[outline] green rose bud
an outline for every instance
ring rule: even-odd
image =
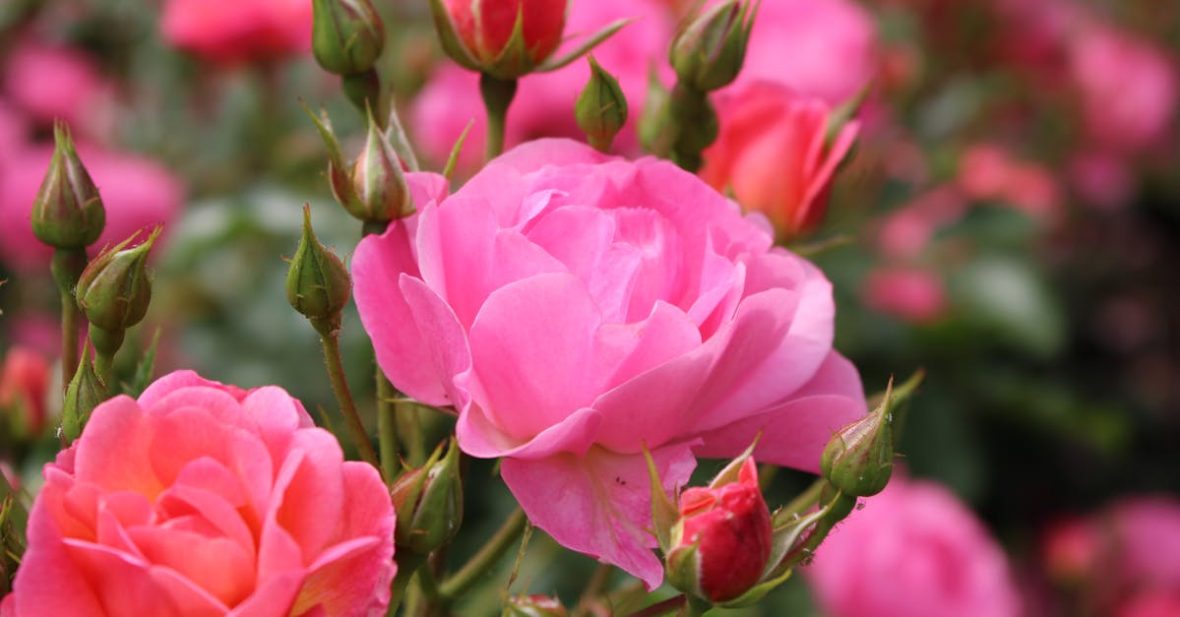
[[[628,105],[624,94],[617,80],[600,66],[593,57],[590,57],[591,77],[577,99],[575,111],[578,126],[587,136],[589,143],[597,149],[604,152],[608,151],[615,136],[626,123],[628,115]]]
[[[311,226],[310,206],[304,205],[304,222],[302,238],[294,256],[290,261],[286,283],[287,300],[295,310],[309,319],[317,329],[338,325],[341,312],[349,300],[351,291],[351,281],[344,263],[317,239]]]
[[[399,551],[403,549],[422,555],[427,554],[450,540],[461,526],[463,497],[461,477],[459,471],[459,454],[457,443],[452,439],[444,457],[439,447],[422,467],[407,472],[397,480],[391,490],[394,506],[398,516],[395,538]]]
[[[751,4],[745,0],[729,0],[699,15],[678,35],[671,48],[670,60],[681,84],[701,92],[716,90],[732,82],[741,70],[753,21]]]
[[[105,212],[98,190],[78,156],[66,126],[58,122],[54,128],[55,147],[47,173],[34,200],[31,215],[33,232],[41,242],[59,249],[82,249],[94,243],[105,227]]]
[[[327,71],[341,76],[352,75],[369,71],[382,53],[385,41],[384,28],[381,19],[369,0],[312,0],[313,14],[312,43],[313,53],[319,65]]]

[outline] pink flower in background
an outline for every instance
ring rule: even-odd
[[[979,201],[997,200],[1038,220],[1047,220],[1059,214],[1061,199],[1058,183],[1048,169],[1035,163],[1019,161],[1007,150],[997,145],[984,143],[971,146],[963,153],[959,167],[957,181],[965,196]]]
[[[1004,553],[973,513],[947,489],[933,482],[910,480],[896,475],[884,492],[866,500],[863,510],[853,512],[819,547],[813,564],[806,570],[816,598],[825,614],[835,617],[1017,617],[1021,608]]]
[[[944,185],[928,190],[887,216],[883,222],[879,236],[879,244],[883,253],[888,256],[904,259],[917,257],[925,250],[936,232],[940,229],[957,221],[967,213],[967,204],[962,194],[954,186]]]
[[[20,412],[25,415],[20,422],[29,435],[37,435],[45,425],[50,378],[50,368],[48,359],[37,352],[18,346],[13,346],[7,352],[0,367],[0,412]]]
[[[5,99],[0,98],[0,174],[2,174],[5,167],[12,160],[18,157],[19,153],[25,149],[28,137],[28,126],[25,118],[18,110]]]
[[[43,123],[50,123],[58,119],[66,121],[76,131],[91,134],[101,133],[110,116],[113,92],[109,84],[103,79],[94,61],[81,51],[62,46],[54,46],[26,40],[16,46],[9,55],[5,67],[3,83],[4,90],[10,100],[21,108],[30,118]]]
[[[808,232],[819,225],[825,212],[828,192],[838,164],[850,151],[859,129],[859,124],[853,121],[843,127],[829,144],[827,138],[831,109],[822,100],[798,95],[778,84],[771,82],[755,82],[727,90],[715,99],[720,125],[719,138],[703,153],[704,165],[700,173],[704,180],[719,190],[731,189],[738,202],[748,209],[758,211],[770,218],[782,236],[789,238]]]
[[[1180,613],[1180,593],[1158,592],[1151,592],[1136,596],[1129,600],[1119,607],[1115,617],[1177,617]]]
[[[1180,593],[1180,501],[1172,497],[1160,496],[1142,496],[1124,500],[1113,505],[1104,516],[1111,534],[1109,559],[1105,563],[1106,574],[1131,589],[1160,589]]]
[[[450,197],[438,176],[412,174],[418,215],[394,223],[384,235],[363,240],[353,259],[355,294],[364,327],[373,340],[380,366],[400,390],[429,405],[452,406],[459,412],[457,435],[463,451],[481,458],[502,457],[502,477],[533,522],[565,546],[618,566],[655,587],[663,577],[650,532],[650,491],[642,450],[649,447],[669,488],[685,483],[697,457],[732,457],[763,433],[755,455],[761,461],[815,471],[831,431],[866,413],[857,369],[832,350],[834,307],[830,284],[813,265],[773,245],[769,231],[692,175],[663,160],[618,160],[566,139],[526,143],[498,158]]]
[[[1088,149],[1076,153],[1069,161],[1066,171],[1071,187],[1083,202],[1100,210],[1111,211],[1121,209],[1129,204],[1137,192],[1137,181],[1123,156],[1097,150]]]
[[[761,3],[742,70],[736,83],[741,84],[757,81],[770,81],[780,83],[800,93],[821,98],[834,105],[847,101],[870,82],[877,68],[877,36],[875,19],[865,8],[850,0],[773,0]]]
[[[44,468],[45,483],[30,513],[28,544],[6,609],[15,617],[117,617],[213,615],[271,616],[304,615],[363,617],[384,613],[396,567],[392,560],[394,515],[388,493],[377,471],[367,464],[345,461],[338,442],[329,432],[315,428],[300,403],[275,386],[248,391],[207,381],[188,371],[163,376],[136,400],[121,395],[97,407],[80,439]]]
[[[165,0],[161,25],[164,39],[172,46],[197,55],[209,61],[226,64],[275,60],[309,51],[311,39],[312,9],[310,0]]]
[[[667,70],[665,57],[672,33],[672,25],[657,0],[575,0],[571,3],[566,35],[577,41],[620,18],[634,18],[632,22],[594,50],[594,58],[619,81],[630,106],[628,125],[616,139],[616,149],[625,152],[636,151],[638,140],[634,128],[645,103],[649,73],[653,66]],[[409,126],[422,149],[431,159],[444,162],[468,121],[476,121],[466,141],[461,159],[464,168],[474,170],[482,159],[486,120],[478,89],[478,76],[450,63],[439,67],[413,104]],[[574,103],[589,77],[588,61],[580,60],[559,71],[527,75],[518,82],[518,92],[509,110],[506,143],[509,147],[539,137],[566,137],[583,139],[574,118]]]
[[[1071,518],[1054,523],[1046,535],[1042,550],[1045,568],[1050,576],[1059,582],[1070,583],[1082,582],[1094,573],[1101,554],[1101,531],[1093,521],[1080,518]]]
[[[154,161],[142,157],[80,145],[79,154],[100,191],[106,210],[106,226],[93,250],[122,241],[138,230],[171,222],[179,214],[184,198],[182,185],[170,172]],[[33,234],[29,218],[30,209],[48,166],[51,150],[47,148],[24,150],[21,156],[0,170],[0,219],[7,223],[0,227],[0,260],[16,270],[31,270],[45,268],[53,251],[39,242]]]
[[[1150,146],[1165,138],[1172,122],[1180,95],[1176,64],[1160,50],[1148,42],[1097,24],[1082,30],[1072,39],[1069,56],[1071,74],[1080,91],[1086,132],[1100,145],[1122,152],[1134,152]]]
[[[937,273],[924,268],[914,267],[879,267],[870,273],[865,282],[864,292],[866,304],[874,310],[914,323],[927,323],[935,321],[944,315],[947,309],[947,300],[943,282]]]

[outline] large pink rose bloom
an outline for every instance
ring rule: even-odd
[[[11,53],[5,66],[3,86],[9,98],[35,120],[46,123],[59,119],[68,123],[75,129],[92,133],[101,132],[112,108],[112,89],[102,77],[94,61],[83,52],[65,47],[44,45],[33,41],[23,41]]]
[[[766,80],[780,83],[804,94],[820,97],[832,105],[844,102],[868,84],[877,67],[877,37],[875,21],[867,10],[852,0],[770,0],[761,3],[743,66],[737,84]]]
[[[831,617],[1017,617],[1020,603],[1004,554],[974,514],[947,489],[935,483],[895,477],[883,493],[868,499],[863,510],[856,511],[823,542],[808,573],[819,606]]]
[[[628,125],[615,140],[620,151],[634,151],[638,141],[634,127],[645,102],[649,75],[652,67],[666,65],[666,55],[672,32],[672,24],[657,0],[573,0],[565,33],[576,42],[618,19],[633,18],[632,22],[594,50],[595,60],[618,79],[630,106]],[[479,94],[478,75],[451,63],[439,68],[414,102],[411,125],[424,152],[434,160],[445,161],[458,137],[470,121],[476,122],[466,140],[461,161],[471,170],[480,162],[483,151],[486,118]],[[576,98],[589,79],[588,61],[580,60],[558,71],[527,75],[519,81],[517,94],[509,110],[506,141],[509,146],[540,137],[582,137],[575,120],[574,109]]]
[[[314,427],[300,403],[276,386],[246,391],[202,379],[192,372],[175,372],[157,381],[136,400],[121,395],[96,408],[81,438],[44,468],[45,484],[30,514],[28,545],[14,585],[13,617],[272,616],[304,615],[383,616],[395,567],[392,561],[394,514],[388,493],[376,470],[367,464],[345,461],[339,444],[329,432]]]
[[[1174,117],[1180,91],[1175,63],[1160,50],[1148,43],[1100,25],[1084,29],[1074,39],[1069,53],[1071,73],[1081,93],[1082,107],[1087,133],[1101,145],[1124,152],[1145,148],[1164,138]]]
[[[225,64],[233,64],[252,61],[270,61],[309,50],[311,40],[312,8],[310,0],[167,0],[163,12],[161,26],[164,38],[172,46],[195,54],[207,60]]]
[[[815,471],[821,450],[835,429],[864,414],[863,394],[856,368],[832,350],[834,308],[830,283],[811,263],[775,247],[764,220],[743,218],[734,204],[693,176],[665,161],[646,159],[634,162],[608,157],[570,140],[541,140],[523,145],[494,160],[456,193],[447,197],[441,177],[412,174],[418,215],[394,223],[384,235],[361,241],[353,261],[355,294],[363,325],[374,341],[379,364],[398,388],[428,405],[453,405],[458,412],[457,436],[464,452],[482,458],[502,457],[502,476],[532,521],[565,546],[613,564],[655,586],[663,578],[661,565],[651,551],[649,486],[641,449],[650,447],[667,487],[685,484],[697,456],[736,456],[762,430],[758,460]]]
[[[100,190],[106,210],[106,227],[91,252],[129,237],[136,231],[171,222],[179,213],[183,200],[183,189],[178,179],[156,162],[139,156],[102,150],[80,144],[79,153],[92,178]],[[0,261],[17,270],[32,270],[47,267],[53,249],[38,241],[33,234],[29,216],[32,204],[48,167],[52,150],[46,148],[26,150],[0,170],[0,217],[6,224],[0,226]]]

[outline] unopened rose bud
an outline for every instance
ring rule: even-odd
[[[59,249],[83,249],[97,241],[105,226],[105,212],[98,190],[79,157],[66,127],[60,123],[54,126],[55,147],[48,170],[34,201],[31,213],[31,220],[34,233],[41,242]]]
[[[514,79],[530,72],[552,55],[561,42],[565,23],[567,0],[430,0],[434,18],[444,50],[453,59],[466,68],[491,74],[501,79]]]
[[[415,211],[401,163],[386,134],[375,121],[370,111],[368,115],[368,129],[365,147],[354,163],[351,178],[353,188],[351,192],[354,197],[351,201],[341,200],[346,209],[355,217],[367,223],[378,224],[383,228],[389,221],[408,216]]]
[[[422,467],[408,471],[397,480],[391,489],[393,503],[398,515],[395,538],[398,549],[404,549],[422,555],[428,554],[454,537],[462,522],[463,498],[462,483],[459,471],[459,451],[456,443],[453,439],[443,457],[441,449],[437,449]]]
[[[672,529],[671,548],[666,557],[667,578],[676,587],[699,598],[717,603],[737,598],[760,582],[769,560],[773,535],[769,510],[758,486],[757,469],[753,459],[747,456],[740,463],[736,478],[730,473],[723,472],[710,486],[689,488],[679,497],[680,518]]]
[[[80,436],[93,410],[106,399],[107,388],[98,375],[89,356],[88,350],[84,349],[80,362],[66,389],[63,402],[61,426],[63,445],[68,445]]]
[[[76,290],[77,304],[89,322],[92,343],[100,354],[113,355],[121,345],[124,331],[140,322],[146,314],[151,298],[151,283],[146,264],[151,249],[161,230],[157,227],[142,244],[129,247],[138,234],[113,247],[106,249],[91,261],[82,272]]]
[[[587,136],[589,143],[597,149],[604,152],[608,150],[615,136],[627,122],[628,106],[626,98],[617,80],[600,66],[591,56],[589,62],[591,69],[590,79],[578,97],[575,110],[576,120],[579,127]]]
[[[384,28],[380,17],[369,0],[312,0],[313,15],[312,46],[314,56],[319,65],[327,71],[342,76],[352,75],[369,71],[374,65],[382,52],[385,41]]]
[[[716,90],[732,82],[740,72],[744,61],[748,40],[753,24],[752,5],[746,0],[729,0],[699,15],[678,35],[671,48],[670,59],[680,83],[701,92]]]
[[[565,617],[569,614],[558,598],[540,595],[520,595],[509,598],[501,617]]]
[[[291,258],[286,281],[286,291],[289,303],[298,312],[308,318],[317,329],[338,325],[340,314],[350,298],[351,282],[347,269],[342,261],[317,239],[311,225],[310,206],[304,205],[303,233],[295,255]]]
[[[824,476],[835,489],[846,495],[854,497],[865,497],[877,494],[888,484],[892,471],[894,451],[892,426],[893,416],[891,406],[892,383],[890,384],[880,405],[864,417],[842,428],[828,443],[821,458],[821,469]]]

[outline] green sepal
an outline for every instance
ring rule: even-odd
[[[662,551],[666,554],[671,550],[671,532],[679,517],[678,507],[665,491],[654,460],[649,450],[644,444],[643,452],[647,466],[651,490],[653,532]]]
[[[608,39],[633,20],[629,18],[623,18],[610,23],[589,37],[575,48],[565,55],[558,58],[550,58],[535,68],[535,72],[551,72],[565,67],[591,51],[600,44]]]

